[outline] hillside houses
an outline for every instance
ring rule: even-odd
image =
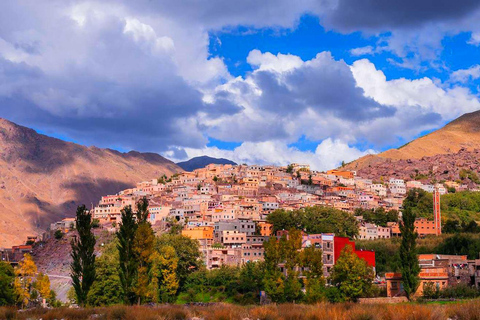
[[[121,219],[121,210],[129,204],[135,212],[135,204],[141,197],[149,198],[149,222],[157,229],[165,228],[174,221],[184,226],[184,234],[198,240],[202,247],[207,266],[212,268],[220,264],[238,263],[263,259],[262,246],[257,240],[272,234],[272,226],[266,222],[268,215],[277,209],[294,210],[312,206],[325,206],[352,213],[358,208],[369,209],[383,208],[401,210],[401,206],[406,193],[410,188],[420,188],[428,190],[436,187],[423,184],[417,181],[405,181],[401,179],[390,179],[385,183],[359,177],[353,171],[332,170],[325,172],[311,171],[307,165],[295,164],[285,167],[252,165],[212,165],[190,172],[183,172],[172,176],[138,183],[136,187],[124,190],[115,195],[104,196],[93,210],[94,218],[99,220],[101,224],[118,224]],[[368,239],[389,238],[397,232],[397,225],[381,227],[359,221],[359,239]]]

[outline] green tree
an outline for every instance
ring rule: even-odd
[[[166,233],[157,238],[156,247],[157,252],[161,252],[163,246],[169,246],[173,247],[178,258],[177,270],[176,271],[180,287],[182,287],[189,274],[199,269],[202,264],[198,241],[184,236],[180,234],[172,234]]]
[[[15,304],[15,292],[14,288],[15,274],[13,267],[8,263],[0,260],[0,306],[7,306]]]
[[[267,296],[274,302],[281,302],[285,301],[284,290],[284,283],[285,277],[280,271],[278,266],[282,259],[282,250],[280,244],[276,237],[271,237],[266,241],[264,243],[264,251],[265,271],[265,275],[263,283]]]
[[[134,243],[137,226],[131,206],[126,206],[121,212],[122,221],[117,235],[118,242],[117,246],[119,254],[119,275],[125,297],[125,302],[133,304],[136,300],[135,291],[135,282],[137,271],[137,263],[134,250]]]
[[[63,238],[63,232],[60,230],[56,230],[54,234],[55,239],[59,240]]]
[[[404,203],[404,209],[401,221],[399,227],[401,232],[402,238],[399,252],[401,264],[402,277],[402,281],[405,293],[408,299],[410,300],[417,289],[419,284],[419,274],[420,270],[417,253],[416,244],[416,240],[418,236],[414,224],[416,216],[411,207],[416,205],[413,203],[409,203],[408,196]]]
[[[346,245],[342,251],[332,271],[330,278],[331,283],[337,288],[346,301],[357,301],[358,298],[368,293],[372,285],[374,274],[373,269],[363,260],[358,257],[354,252],[352,246]]]
[[[458,220],[450,219],[448,219],[445,223],[442,228],[442,232],[445,233],[455,233],[460,232],[461,228],[460,223]]]
[[[305,282],[305,298],[307,302],[312,303],[321,301],[323,299],[323,295],[325,283],[325,280],[323,274],[323,255],[321,250],[311,246],[304,249],[301,254],[301,264],[304,268],[303,274],[305,277],[304,284]]]
[[[95,262],[96,266],[96,277],[87,297],[87,303],[92,306],[106,306],[120,304],[124,301],[124,296],[122,284],[120,280],[118,264],[119,266],[119,253],[117,249],[117,241],[112,241],[105,246],[101,256],[97,258]]]
[[[263,290],[263,280],[265,277],[265,262],[247,262],[240,270],[238,286],[238,290],[242,297],[240,303],[247,304],[253,304],[258,302],[261,290]]]
[[[297,210],[289,211],[282,209],[274,211],[267,216],[267,221],[273,224],[274,231],[296,229],[303,230],[308,233],[334,233],[339,236],[355,237],[358,233],[358,227],[357,222],[354,216],[347,212],[331,208],[318,206],[308,207]]]
[[[136,214],[137,218],[137,223],[139,224],[147,221],[149,213],[148,209],[149,203],[148,199],[145,197],[144,197],[138,201],[137,204],[137,210]]]
[[[71,241],[71,245],[72,251],[71,255],[72,259],[71,268],[71,276],[74,290],[76,294],[77,302],[80,305],[85,305],[89,290],[95,279],[95,256],[94,249],[96,241],[95,237],[92,231],[92,215],[83,204],[77,208],[76,217],[76,229],[78,233],[78,237]]]
[[[155,236],[149,222],[141,221],[136,230],[133,245],[134,257],[137,264],[137,274],[135,286],[135,292],[138,304],[142,304],[149,295],[148,290],[149,279],[150,258],[154,251]]]

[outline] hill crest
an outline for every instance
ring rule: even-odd
[[[0,117],[0,247],[10,246],[24,242],[28,235],[35,235],[45,230],[50,223],[67,216],[73,216],[78,205],[85,204],[89,207],[93,203],[97,203],[102,195],[114,193],[133,186],[139,181],[156,178],[164,174],[170,175],[182,169],[172,162],[157,154],[132,151],[127,153],[122,153],[115,150],[83,146],[72,142],[68,142],[41,134],[32,129],[18,125]]]

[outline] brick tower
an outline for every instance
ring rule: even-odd
[[[435,231],[437,236],[441,234],[441,219],[440,200],[440,195],[439,191],[437,187],[435,187],[433,195],[434,201],[433,200],[434,212],[434,219]]]

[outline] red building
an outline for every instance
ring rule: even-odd
[[[355,242],[346,237],[339,237],[335,236],[334,239],[334,263],[336,264],[337,261],[340,256],[341,252],[344,248],[346,245],[350,245],[354,251],[357,256],[367,262],[368,265],[374,268],[375,268],[375,252],[373,251],[361,250],[356,250],[355,247]]]

